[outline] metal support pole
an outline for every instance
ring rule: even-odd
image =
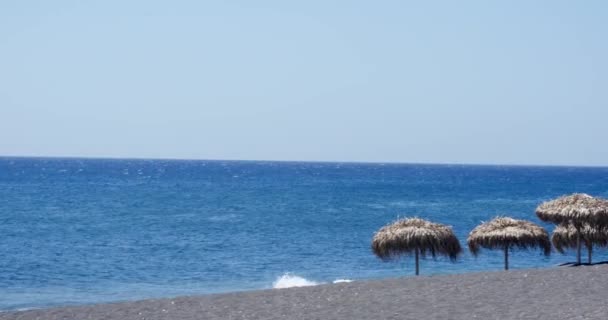
[[[415,250],[416,269],[415,272],[416,276],[420,275],[419,274],[419,250],[417,247]]]
[[[504,256],[505,270],[509,270],[509,255],[508,250],[509,252],[509,247],[507,246],[505,246],[504,251]]]
[[[577,229],[577,265],[580,265],[581,263],[581,236],[580,231],[581,230]]]

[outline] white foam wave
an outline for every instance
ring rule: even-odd
[[[273,283],[273,288],[278,289],[296,287],[314,286],[316,285],[323,284],[323,282],[319,282],[310,280],[290,273],[286,273],[277,278]],[[335,284],[338,283],[346,283],[353,282],[353,280],[347,279],[337,279],[331,282]]]
[[[333,281],[334,284],[339,283],[348,283],[353,282],[353,280],[347,279],[338,279]]]
[[[312,286],[320,284],[320,283],[303,278],[292,274],[286,273],[275,280],[273,284],[273,289],[279,289],[295,287],[299,287]]]

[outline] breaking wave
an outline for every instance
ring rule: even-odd
[[[272,288],[277,289],[289,288],[294,287],[300,287],[313,286],[323,284],[323,282],[312,281],[302,277],[289,273],[285,273],[277,278],[273,283]],[[348,279],[338,279],[331,282],[334,283],[345,283],[352,282],[352,280]]]

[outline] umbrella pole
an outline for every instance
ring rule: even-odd
[[[419,250],[417,247],[415,250],[415,258],[416,268],[415,273],[417,277],[419,274]]]
[[[509,270],[509,259],[508,250],[508,246],[505,246],[504,249],[504,260],[505,266],[504,264],[505,270]]]
[[[581,239],[580,230],[577,229],[577,265],[580,265],[581,263]]]

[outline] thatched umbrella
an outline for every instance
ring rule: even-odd
[[[536,212],[537,216],[542,220],[558,224],[571,224],[576,230],[577,264],[581,264],[581,230],[586,223],[592,226],[608,225],[608,201],[604,199],[596,198],[586,194],[573,194],[565,196],[543,203],[537,207]]]
[[[448,256],[452,261],[456,261],[457,257],[462,251],[459,241],[449,226],[430,222],[419,218],[408,218],[399,220],[382,228],[376,232],[372,240],[372,249],[375,255],[386,261],[400,257],[402,255],[414,253],[416,264],[416,275],[419,275],[419,256],[425,257],[428,253],[434,258],[438,255]]]
[[[481,248],[492,249],[500,249],[504,250],[505,271],[509,269],[508,256],[509,249],[516,247],[520,249],[541,248],[545,255],[549,255],[551,251],[551,245],[548,234],[545,229],[529,221],[519,220],[507,217],[498,217],[489,222],[483,223],[472,230],[469,235],[467,240],[468,246],[473,255],[477,256]]]
[[[608,227],[594,227],[588,224],[584,224],[580,229],[581,243],[583,241],[588,250],[588,263],[592,264],[592,251],[594,245],[602,247],[608,246]],[[578,231],[572,224],[560,224],[554,229],[551,240],[556,249],[562,254],[567,248],[577,248],[578,242],[577,244]]]

